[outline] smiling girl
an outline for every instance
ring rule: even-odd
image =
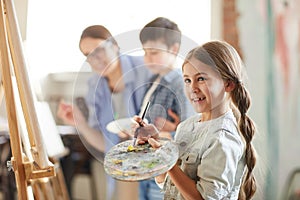
[[[182,67],[186,95],[189,99],[197,114],[180,123],[176,131],[175,140],[178,145],[179,151],[179,159],[176,165],[165,174],[156,177],[156,182],[165,191],[164,199],[233,199],[251,199],[255,193],[256,187],[253,171],[256,161],[255,151],[252,145],[252,141],[255,131],[255,127],[253,122],[247,114],[251,102],[249,93],[243,83],[243,66],[240,57],[234,48],[226,42],[216,41],[211,41],[190,51],[185,60]],[[155,139],[158,135],[153,133],[154,126],[150,125],[144,127],[152,126],[151,137],[148,141],[154,147],[159,148],[159,144]],[[145,137],[145,132],[138,139],[143,140],[150,137]],[[141,118],[135,118],[139,122]]]

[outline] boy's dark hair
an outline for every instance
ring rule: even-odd
[[[148,41],[155,41],[160,40],[164,43],[169,47],[177,43],[180,44],[181,42],[181,32],[178,27],[177,24],[170,20],[166,18],[162,17],[158,17],[144,26],[140,33],[140,40],[142,44],[146,43]]]

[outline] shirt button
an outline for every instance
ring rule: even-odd
[[[185,142],[181,142],[180,145],[182,147],[186,146],[187,143]]]

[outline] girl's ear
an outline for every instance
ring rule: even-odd
[[[234,90],[236,86],[236,85],[233,81],[229,80],[224,82],[225,86],[225,90],[226,92],[230,92]]]

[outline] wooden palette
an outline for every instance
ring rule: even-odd
[[[156,149],[153,148],[148,144],[132,146],[133,140],[128,140],[120,143],[111,148],[107,153],[104,159],[104,166],[106,173],[112,176],[113,178],[124,181],[137,181],[142,180],[149,179],[164,173],[174,166],[177,161],[179,154],[178,148],[175,143],[169,140],[165,140],[161,139],[160,141],[162,145],[160,148]]]

